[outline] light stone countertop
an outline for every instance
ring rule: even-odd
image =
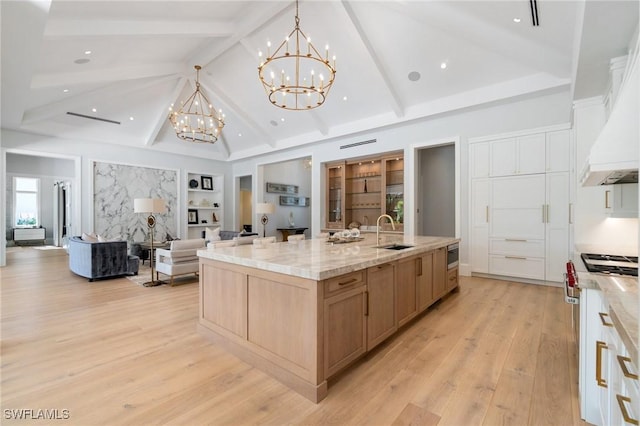
[[[579,284],[580,288],[588,288],[602,290],[604,297],[609,305],[609,313],[615,328],[628,351],[636,368],[639,368],[638,361],[638,330],[639,305],[638,298],[638,279],[634,277],[615,276],[582,272],[578,272]]]
[[[414,246],[403,250],[390,250],[376,247],[376,235],[365,234],[362,241],[339,244],[332,244],[323,239],[303,240],[295,243],[283,242],[269,244],[263,248],[247,245],[198,250],[197,254],[202,258],[225,262],[314,280],[322,280],[393,261],[446,246],[460,240],[456,238],[444,237],[408,236],[384,234],[381,244],[399,243]]]

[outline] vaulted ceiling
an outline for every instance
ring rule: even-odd
[[[532,25],[531,1],[433,1],[301,0],[299,5],[300,27],[321,49],[327,44],[336,56],[337,78],[324,106],[308,111],[286,111],[271,105],[257,77],[258,51],[266,49],[266,42],[279,43],[294,27],[295,3],[291,1],[186,1],[121,1],[3,0],[0,5],[2,24],[2,127],[65,138],[116,144],[219,160],[234,160],[487,103],[556,90],[572,90],[574,99],[603,93],[610,58],[626,54],[628,42],[638,24],[638,1],[537,1],[539,26]],[[226,114],[223,135],[214,145],[187,143],[177,138],[167,119],[169,105],[185,100],[195,89],[195,64],[201,65],[200,82],[212,103]],[[69,112],[114,121],[104,122],[68,114]]]

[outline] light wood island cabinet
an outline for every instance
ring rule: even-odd
[[[344,257],[343,247],[333,247],[320,240],[307,240],[296,246],[286,243],[276,243],[272,249],[258,249],[246,246],[200,250],[200,296],[198,328],[203,335],[253,365],[268,373],[315,403],[322,400],[328,392],[327,380],[345,368],[396,332],[399,326],[405,324],[445,294],[447,272],[446,267],[446,246],[456,239],[435,237],[411,237],[414,241],[429,241],[428,245],[416,252],[399,252],[375,248],[374,237],[358,248],[359,256],[352,260]],[[319,256],[322,252],[329,269],[325,271],[314,269],[309,255]],[[308,262],[308,268],[291,269],[281,258],[290,263]],[[437,287],[444,291],[435,295],[430,288],[438,279]],[[336,267],[341,264],[344,272],[335,275]]]

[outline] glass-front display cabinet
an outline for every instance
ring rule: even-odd
[[[327,172],[326,177],[327,183],[326,200],[326,216],[327,220],[326,227],[330,229],[345,229],[344,215],[345,207],[344,201],[345,175],[345,162],[337,163],[327,164]]]
[[[347,229],[354,226],[359,227],[361,231],[375,231],[377,218],[382,214],[387,214],[394,219],[396,231],[402,232],[404,220],[404,167],[403,154],[399,152],[370,157],[350,159],[341,163],[331,163],[326,165],[327,198],[325,215],[327,219],[325,229]],[[381,230],[391,231],[392,227],[388,221],[384,219],[381,223]]]
[[[398,225],[396,228],[403,231],[404,217],[404,159],[400,156],[383,158],[383,162],[385,173],[385,193],[384,195],[385,213],[391,216]]]

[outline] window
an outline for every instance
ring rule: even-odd
[[[14,226],[19,227],[36,227],[40,225],[39,214],[39,192],[40,180],[36,178],[14,177]]]

